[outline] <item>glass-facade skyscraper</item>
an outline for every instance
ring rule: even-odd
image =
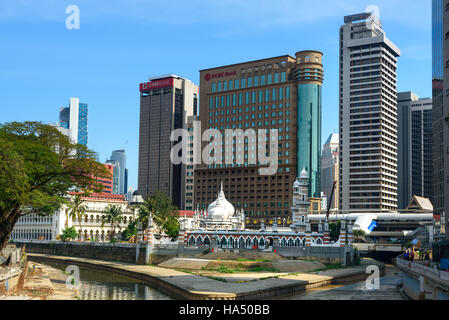
[[[430,198],[432,193],[432,99],[428,98],[419,99],[417,95],[410,91],[398,93],[398,209],[405,209],[414,195],[427,198]]]
[[[88,113],[88,105],[84,103],[79,103],[78,127],[78,143],[87,146],[88,140],[88,130],[87,126],[88,122],[87,123]]]
[[[317,51],[303,51],[296,53],[297,63],[296,75],[297,85],[297,164],[297,177],[304,168],[309,173],[309,196],[316,197],[320,197],[321,189],[320,166],[321,168],[321,124],[322,102],[322,84],[323,78],[322,57],[322,53]]]
[[[110,160],[118,162],[120,170],[119,171],[119,194],[124,194],[128,191],[125,188],[125,184],[126,178],[125,180],[126,168],[126,154],[125,150],[114,150],[111,155]]]
[[[72,143],[78,143],[83,145],[87,147],[88,141],[88,104],[79,102],[79,98],[75,98],[71,97],[70,100],[69,107],[64,107],[60,108],[59,119],[59,127],[61,132],[68,136]]]

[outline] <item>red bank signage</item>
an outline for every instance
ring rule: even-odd
[[[208,81],[212,79],[214,79],[226,77],[233,76],[237,74],[236,70],[231,72],[224,72],[213,74],[207,73],[205,76],[205,80]]]
[[[141,83],[140,86],[140,92],[143,92],[155,89],[167,87],[173,87],[174,83],[174,79],[173,78],[169,78],[167,79],[158,80],[144,83]]]

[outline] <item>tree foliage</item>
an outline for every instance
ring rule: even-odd
[[[82,228],[82,223],[81,225],[82,220],[86,215],[87,206],[83,205],[82,194],[75,194],[73,198],[68,204],[68,215],[73,221],[74,219],[78,220],[79,228],[80,231]],[[82,237],[82,232],[80,236]]]
[[[341,225],[341,221],[336,222],[338,223],[329,223],[329,237],[332,242],[334,242],[338,240],[340,236]]]
[[[153,221],[155,224],[156,232],[166,234],[173,239],[177,238],[179,234],[179,215],[178,208],[174,206],[171,199],[163,193],[157,190],[154,195],[149,197],[140,207],[138,211],[138,220],[141,222],[144,229],[148,227],[148,218],[151,212]]]
[[[130,221],[128,225],[122,232],[122,239],[129,241],[133,236],[137,236],[137,225],[138,221],[136,220],[132,220],[134,221]]]
[[[69,227],[71,228],[66,228],[62,231],[61,240],[65,242],[65,241],[70,240],[76,239],[78,236],[78,234],[75,228],[76,227]]]
[[[31,213],[45,216],[53,214],[63,203],[67,203],[66,197],[68,190],[91,190],[95,192],[100,192],[103,186],[92,177],[110,177],[109,173],[104,166],[95,160],[95,154],[82,145],[71,143],[68,138],[52,126],[43,124],[39,122],[10,123],[0,124],[0,250],[6,245],[11,232],[15,224],[21,215]]]
[[[356,237],[362,237],[366,235],[365,231],[361,230],[353,230],[353,235]]]
[[[115,230],[123,218],[123,213],[120,207],[115,205],[108,205],[104,211],[103,210],[102,223],[102,227],[104,227],[104,224],[107,223],[111,225],[111,233],[110,240],[114,239],[115,234]]]

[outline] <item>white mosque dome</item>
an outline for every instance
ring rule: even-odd
[[[305,167],[301,172],[300,174],[300,178],[308,178],[308,174],[306,170],[305,171]]]
[[[208,210],[207,219],[214,221],[224,221],[229,219],[234,216],[235,210],[234,206],[226,199],[223,191],[223,187],[221,185],[221,189],[216,200],[208,206]]]
[[[297,179],[294,181],[293,187],[295,188],[296,186],[298,189],[301,185]]]

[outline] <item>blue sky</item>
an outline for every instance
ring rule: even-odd
[[[68,105],[69,97],[79,97],[81,101],[89,104],[89,147],[100,154],[100,160],[104,162],[114,149],[126,149],[129,172],[129,186],[137,189],[139,109],[139,97],[138,84],[151,76],[172,73],[188,78],[199,84],[199,69],[288,54],[309,49],[322,51],[324,55],[325,81],[323,87],[323,121],[322,142],[334,131],[338,133],[338,32],[344,16],[362,12],[370,5],[378,5],[380,18],[387,35],[403,52],[398,62],[398,91],[415,91],[421,97],[431,97],[431,0],[385,0],[381,1],[347,0],[322,0],[318,1],[288,0],[220,0],[148,1],[142,0],[1,0],[0,6],[0,122],[21,121],[41,121],[45,123],[57,123],[59,107]],[[68,5],[77,5],[80,10],[80,30],[69,30],[64,26],[67,16],[65,12]]]

